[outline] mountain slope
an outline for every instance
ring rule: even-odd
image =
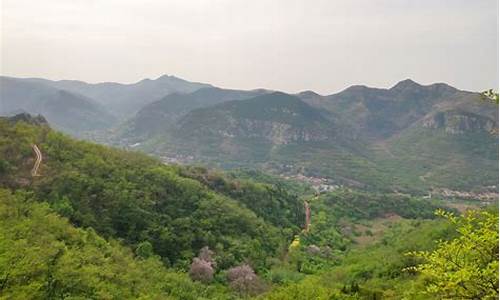
[[[4,297],[17,299],[50,298],[163,299],[246,299],[267,289],[280,291],[302,280],[306,274],[321,274],[335,267],[345,268],[344,275],[335,281],[335,295],[346,292],[342,287],[354,278],[361,284],[370,279],[414,280],[416,275],[403,273],[401,269],[414,264],[402,254],[434,244],[433,239],[450,236],[435,230],[437,223],[420,219],[432,217],[440,204],[406,195],[355,192],[345,189],[315,197],[306,197],[312,206],[310,231],[302,231],[304,216],[304,202],[286,191],[286,187],[259,183],[248,179],[249,172],[243,180],[235,173],[231,175],[195,167],[180,167],[168,166],[145,155],[117,150],[71,139],[51,130],[40,118],[24,115],[13,118],[0,118],[0,248],[0,290]],[[270,104],[272,115],[293,114],[293,126],[308,126],[302,121],[313,116],[322,119],[318,112],[293,97],[278,93]],[[396,232],[393,228],[417,229],[423,224],[428,224],[425,239],[412,240],[410,245],[397,243],[400,237],[416,236],[413,231]],[[38,145],[44,155],[39,177],[32,177],[29,171],[33,163],[32,143]],[[378,223],[372,247],[385,247],[385,252],[364,251],[360,236],[373,236],[368,227]],[[245,109],[239,114],[256,119],[268,119],[264,113]],[[252,269],[250,275],[234,280],[231,275],[245,269]],[[377,264],[356,263],[365,252]],[[210,280],[200,284],[193,274],[204,272]],[[210,260],[209,269],[200,267],[205,258]],[[344,261],[353,253],[361,253],[352,261]],[[388,236],[383,238],[379,235],[392,226]],[[270,295],[265,294],[258,298],[268,299]],[[392,257],[387,266],[386,257]],[[184,271],[189,270],[190,280]]]
[[[0,188],[0,276],[2,297],[9,299],[50,299],[58,298],[91,299],[194,299],[226,298],[221,290],[191,281],[186,274],[167,269],[157,257],[151,256],[146,252],[140,255],[134,255],[132,250],[119,244],[116,240],[107,241],[92,230],[75,228],[66,219],[59,216],[45,203],[38,203],[26,193],[14,193]]]
[[[228,163],[242,159],[246,161],[256,160],[261,161],[267,160],[273,151],[290,144],[299,144],[307,142],[320,142],[332,138],[334,134],[334,124],[322,115],[322,112],[308,105],[297,98],[283,93],[276,92],[244,100],[226,102],[205,108],[196,109],[191,111],[178,121],[175,127],[163,135],[165,142],[156,146],[171,151],[180,151],[198,156],[215,157],[221,162]]]
[[[210,87],[210,85],[196,82],[191,82],[172,76],[164,75],[154,80],[145,79],[133,84],[125,84],[110,82],[99,83],[93,84],[80,81],[68,80],[54,81],[43,79],[24,79],[30,81],[41,82],[54,87],[81,94],[94,99],[102,105],[120,117],[129,116],[134,114],[144,106],[172,93],[191,93],[201,88]]]
[[[498,119],[495,107],[491,104],[481,101],[478,94],[458,90],[448,85],[440,83],[425,86],[408,79],[398,83],[390,89],[369,88],[364,86],[354,86],[334,95],[323,97],[323,101],[315,101],[317,105],[330,111],[351,127],[355,135],[360,135],[368,140],[384,139],[396,134],[422,120],[437,113],[449,110],[457,110],[474,113],[490,119],[494,124],[498,124]]]
[[[284,174],[303,173],[310,176],[327,178],[331,184],[342,184],[359,187],[425,193],[430,189],[484,190],[496,185],[498,168],[497,137],[493,132],[498,128],[497,106],[481,100],[479,94],[458,90],[445,84],[421,85],[410,80],[405,80],[388,89],[378,89],[355,85],[335,95],[322,96],[310,91],[303,92],[293,96],[280,93],[272,93],[239,101],[231,101],[191,111],[174,124],[152,134],[140,146],[143,150],[174,159],[212,163],[225,167],[245,166],[260,167]],[[149,132],[149,126],[144,126],[142,132]]]
[[[167,166],[156,160],[141,154],[120,151],[68,138],[43,126],[34,126],[21,122],[13,123],[6,119],[0,119],[0,182],[1,186],[13,189],[25,188],[33,192],[36,199],[48,202],[52,208],[70,220],[76,226],[93,228],[105,238],[117,238],[134,247],[143,242],[151,243],[154,251],[166,263],[185,269],[199,250],[206,246],[217,251],[217,260],[221,267],[229,267],[245,261],[249,262],[257,269],[267,264],[266,258],[276,256],[289,237],[281,233],[283,230],[290,233],[299,230],[298,220],[303,212],[301,203],[297,198],[275,190],[269,186],[259,186],[268,193],[275,195],[259,205],[247,205],[246,198],[226,196],[194,179],[183,175],[180,168]],[[32,177],[29,171],[34,163],[31,144],[37,144],[43,154],[44,159],[40,168],[38,177]],[[260,205],[277,206],[288,213],[271,218]],[[252,192],[248,189],[246,197],[251,197]]]
[[[246,99],[267,93],[265,90],[256,90],[248,91],[213,88],[202,88],[192,93],[182,94],[176,93],[168,95],[159,100],[145,106],[126,125],[125,134],[140,139],[165,131],[183,116],[194,109],[211,106],[225,101]]]
[[[110,114],[101,106],[91,99],[84,96],[55,88],[41,83],[37,83],[6,77],[0,77],[0,114],[7,115],[23,111],[33,114],[41,114],[47,119],[50,124],[56,128],[72,134],[78,134],[85,131],[107,128],[115,122],[115,118]]]

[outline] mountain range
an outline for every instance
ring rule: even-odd
[[[83,95],[64,90],[59,89],[40,81],[34,81],[5,77],[0,77],[0,115],[14,115],[20,112],[27,112],[33,114],[41,114],[48,120],[53,127],[71,134],[76,135],[80,132],[108,128],[116,123],[116,118],[101,105],[93,99],[87,97]]]
[[[498,107],[481,99],[480,94],[460,90],[443,83],[421,85],[409,79],[400,82],[388,89],[352,86],[336,94],[323,96],[311,91],[292,94],[260,89],[246,91],[217,88],[210,85],[186,81],[172,76],[163,76],[155,80],[146,79],[134,84],[105,83],[91,84],[78,81],[51,81],[43,79],[24,79],[1,77],[1,115],[20,110],[44,115],[52,126],[74,135],[89,131],[97,131],[105,142],[119,146],[133,147],[175,162],[199,162],[224,168],[244,167],[259,168],[284,175],[300,174],[324,179],[330,183],[368,189],[379,189],[420,193],[441,189],[472,190],[497,189],[498,173]]]
[[[118,117],[125,118],[136,113],[142,106],[155,101],[171,93],[189,93],[204,87],[209,87],[212,85],[187,81],[174,76],[164,75],[156,79],[144,79],[138,82],[130,84],[125,84],[113,82],[91,83],[75,80],[60,80],[56,81],[39,78],[27,78],[23,79],[19,78],[0,77],[2,87],[9,84],[8,81],[13,80],[21,81],[25,84],[40,84],[71,93],[84,96],[103,106],[112,114]]]

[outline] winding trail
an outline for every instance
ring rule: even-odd
[[[305,232],[307,232],[309,231],[309,227],[311,223],[310,218],[310,207],[308,202],[306,201],[304,201],[305,215],[305,229],[304,227]]]
[[[41,152],[35,143],[34,145],[33,143],[32,148],[36,155],[36,160],[34,165],[31,171],[31,174],[33,177],[40,176],[38,173],[38,170],[42,161],[43,157]]]

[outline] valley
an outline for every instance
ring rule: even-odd
[[[200,163],[224,169],[255,167],[283,176],[325,177],[333,185],[375,190],[381,189],[426,195],[432,189],[447,189],[469,192],[479,184],[486,186],[496,185],[497,157],[491,156],[498,145],[497,137],[489,133],[499,124],[493,105],[480,100],[478,94],[458,90],[444,84],[420,85],[407,79],[387,90],[356,86],[330,96],[307,93],[301,93],[295,96],[271,92],[256,96],[240,92],[241,100],[212,104],[208,99],[205,108],[197,104],[192,111],[177,112],[177,120],[159,112],[175,107],[177,99],[164,98],[150,107],[146,106],[141,112],[107,140],[108,144],[147,152],[177,163]],[[197,93],[185,95],[182,101],[184,106],[208,93],[206,88]],[[215,90],[210,96],[217,95],[218,99],[230,99],[234,91]],[[140,124],[146,116],[155,126]],[[152,128],[145,132],[137,127]],[[455,174],[452,181],[446,174]],[[148,116],[148,110],[155,114]]]
[[[62,297],[69,295],[88,298],[134,299],[155,297],[159,299],[399,299],[401,295],[413,299],[441,299],[424,287],[428,279],[412,268],[424,268],[422,260],[412,253],[434,253],[447,244],[437,244],[438,240],[456,241],[461,231],[459,222],[445,219],[479,210],[478,222],[489,222],[499,216],[492,213],[498,204],[497,136],[491,133],[499,125],[490,103],[481,102],[478,95],[442,85],[421,86],[411,81],[404,81],[387,90],[353,87],[333,96],[323,96],[310,92],[294,95],[268,90],[236,91],[203,86],[195,91],[175,92],[150,103],[127,118],[116,114],[113,123],[94,129],[68,124],[38,114],[51,111],[22,105],[18,109],[31,111],[0,118],[0,228],[2,233],[0,263],[1,293],[16,298]],[[45,244],[50,246],[35,256],[32,251]],[[78,113],[64,122],[78,121]],[[33,270],[21,267],[34,264],[40,265]],[[31,289],[26,280],[42,287]],[[53,278],[50,286],[44,285],[46,278]],[[490,237],[496,229],[487,227]]]
[[[0,0],[0,300],[499,300],[499,217],[499,19],[499,0],[459,1],[328,0],[324,1],[288,0],[168,0],[78,0]]]

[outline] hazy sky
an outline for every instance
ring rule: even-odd
[[[300,1],[286,0],[155,0],[0,0],[2,4],[1,71],[3,75],[26,77],[43,77],[51,79],[78,79],[91,82],[109,81],[134,82],[144,78],[155,78],[163,74],[175,75],[189,80],[207,82],[218,86],[248,89],[262,87],[293,92],[309,89],[325,94],[336,92],[352,84],[387,87],[402,79],[411,78],[421,83],[446,82],[463,89],[478,91],[498,86],[498,0],[304,0]]]

